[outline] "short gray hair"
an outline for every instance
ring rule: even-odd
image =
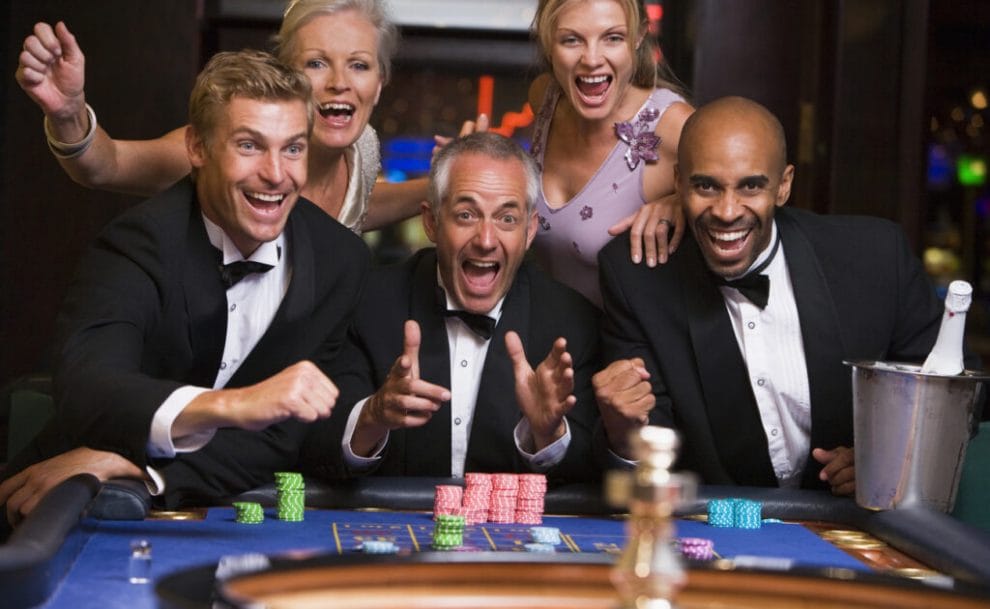
[[[538,167],[532,156],[513,140],[492,132],[477,132],[455,139],[441,149],[433,161],[429,175],[428,198],[434,218],[439,219],[440,206],[449,192],[450,170],[454,160],[465,154],[479,154],[495,160],[518,160],[523,166],[526,176],[526,216],[534,211],[540,185],[540,176]]]
[[[296,53],[295,37],[299,29],[316,17],[323,15],[332,15],[350,10],[355,11],[366,19],[377,31],[377,58],[383,85],[388,83],[391,73],[391,60],[397,50],[399,42],[399,30],[391,20],[381,0],[290,0],[287,5],[279,31],[273,38],[275,46],[275,53],[286,65],[293,65],[293,59]]]

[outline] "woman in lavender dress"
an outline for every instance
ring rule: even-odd
[[[665,262],[679,240],[683,228],[674,188],[673,169],[682,125],[693,110],[685,101],[675,85],[660,74],[639,0],[540,0],[534,22],[535,34],[548,70],[531,85],[529,101],[536,114],[532,151],[543,173],[537,208],[540,226],[532,249],[552,276],[578,290],[600,307],[597,253],[613,236],[631,227],[632,259],[638,263],[644,256],[648,265]]]

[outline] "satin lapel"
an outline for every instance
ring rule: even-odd
[[[776,215],[798,310],[808,373],[812,421],[811,447],[833,448],[844,438],[852,438],[851,382],[846,382],[852,373],[843,363],[843,348],[841,338],[841,329],[832,296],[814,250],[800,227],[786,212],[782,210]],[[806,468],[806,473],[811,470],[818,468]]]
[[[285,349],[297,347],[298,329],[295,324],[306,323],[315,305],[316,291],[316,266],[320,261],[315,260],[311,234],[297,214],[290,214],[286,227],[287,250],[285,254],[292,266],[292,274],[287,291],[268,328],[229,382],[232,387],[255,382],[271,374],[272,362],[280,360]],[[333,263],[323,260],[322,264]]]
[[[513,369],[505,345],[505,333],[511,330],[519,335],[524,345],[533,348],[530,338],[530,288],[526,267],[521,267],[512,286],[503,303],[503,309],[488,348],[472,420],[465,471],[478,471],[478,463],[496,463],[507,468],[514,465],[518,459],[511,433],[521,416],[515,396],[515,382]],[[546,354],[527,353],[528,359],[540,361]]]
[[[441,305],[437,300],[437,270],[435,253],[430,253],[422,257],[413,272],[410,299],[410,316],[419,322],[421,333],[421,344],[419,358],[421,378],[450,389],[450,361],[448,340],[445,322],[440,312]],[[451,423],[450,402],[443,404],[426,425],[404,430],[406,471],[414,475],[450,476],[450,454]]]
[[[188,320],[188,338],[193,356],[188,382],[192,385],[212,388],[216,378],[225,343],[227,316],[225,291],[221,281],[218,267],[221,261],[221,252],[210,243],[199,208],[194,202],[191,206],[186,238],[185,261],[183,275],[183,288]]]
[[[682,267],[683,275],[680,279],[685,291],[688,310],[689,329],[708,418],[722,466],[737,484],[754,485],[775,485],[776,481],[769,458],[766,438],[748,377],[748,372],[735,337],[722,295],[711,279],[710,274],[694,242],[689,262]]]

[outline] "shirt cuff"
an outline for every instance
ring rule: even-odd
[[[163,494],[165,490],[165,481],[161,474],[154,468],[150,466],[146,466],[145,470],[148,475],[148,479],[144,480],[145,485],[151,496],[159,496]]]
[[[370,457],[359,456],[354,453],[351,446],[351,441],[363,407],[371,396],[357,402],[353,408],[347,420],[342,442],[342,449],[346,466],[352,471],[359,473],[371,470],[380,462],[382,453],[387,443],[388,432],[377,446]]]
[[[153,418],[146,448],[148,456],[155,458],[174,458],[177,453],[193,452],[205,446],[215,434],[215,430],[187,435],[180,438],[172,439],[172,428],[175,420],[190,402],[210,389],[192,386],[184,386],[174,390],[157,409]]]
[[[532,440],[531,428],[527,418],[523,417],[514,429],[514,438],[517,450],[522,457],[527,461],[532,469],[537,472],[545,472],[562,461],[570,444],[571,438],[569,425],[565,416],[563,420],[565,427],[565,431],[563,435],[552,443],[537,452],[532,452],[534,448]]]

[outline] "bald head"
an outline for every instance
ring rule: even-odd
[[[704,105],[691,115],[684,125],[678,149],[678,165],[690,164],[690,157],[701,147],[724,145],[736,135],[745,135],[753,138],[761,143],[763,149],[768,156],[767,165],[781,173],[787,164],[786,142],[783,127],[777,118],[768,110],[757,102],[741,97],[724,97]]]
[[[794,171],[786,162],[786,148],[783,130],[778,120],[764,107],[747,99],[732,97],[717,100],[700,108],[685,122],[678,148],[678,162],[675,168],[676,186],[690,226],[703,256],[712,272],[722,277],[733,278],[743,275],[769,245],[776,208],[785,204],[789,197]]]

